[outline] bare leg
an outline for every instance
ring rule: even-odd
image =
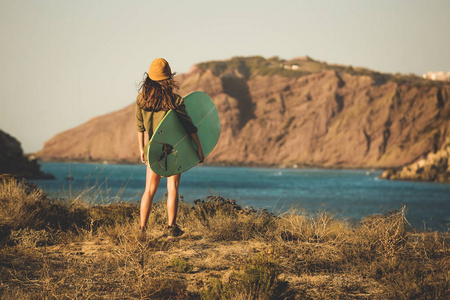
[[[146,226],[151,209],[153,200],[154,197],[159,185],[161,177],[153,172],[147,163],[146,185],[144,193],[141,200],[140,211],[140,223],[141,229]]]
[[[168,197],[167,201],[168,219],[168,226],[172,226],[176,224],[177,209],[178,209],[179,194],[178,190],[181,177],[181,174],[177,174],[167,178],[167,183]]]

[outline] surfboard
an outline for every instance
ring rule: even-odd
[[[185,130],[178,118],[175,111],[170,110],[165,116],[155,130],[151,139],[148,145],[147,155],[147,159],[153,172],[164,177],[169,177],[187,171],[199,163],[199,158],[195,144]],[[187,113],[191,118],[198,131],[197,132],[205,157],[209,155],[217,144],[220,134],[220,121],[217,109],[210,97],[205,92],[195,91],[183,97]]]

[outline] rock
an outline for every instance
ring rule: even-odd
[[[49,174],[46,174],[41,171],[36,159],[28,159],[23,153],[20,143],[13,137],[1,130],[0,131],[0,174],[11,174],[16,176],[25,178],[30,179],[54,179],[53,175]]]
[[[389,169],[383,172],[380,178],[394,180],[409,180],[426,181],[445,182],[450,183],[450,137],[447,137],[446,141],[441,149],[435,153],[429,153],[425,159],[421,159],[400,169]]]

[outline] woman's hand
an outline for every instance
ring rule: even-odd
[[[146,161],[144,149],[141,149],[140,152],[140,158],[142,163],[147,164],[147,161]]]
[[[203,163],[204,159],[205,159],[202,148],[201,147],[198,149],[199,163]]]
[[[140,152],[140,158],[142,163],[147,164],[144,149],[144,132],[138,132],[138,140]]]
[[[202,148],[199,138],[197,133],[191,133],[190,135],[196,146],[198,150],[197,150],[199,158],[199,163],[203,163],[204,159],[205,159]]]

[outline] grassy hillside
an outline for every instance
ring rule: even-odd
[[[324,70],[334,70],[340,72],[345,72],[352,75],[364,75],[373,78],[377,84],[383,84],[390,81],[400,83],[408,83],[416,85],[439,86],[449,84],[445,82],[427,80],[413,74],[406,75],[397,73],[395,74],[382,73],[365,68],[334,64],[330,64],[312,59],[308,56],[289,60],[282,59],[278,57],[266,58],[259,56],[253,56],[249,57],[234,57],[228,60],[220,61],[212,61],[200,63],[195,66],[204,71],[210,69],[214,75],[219,76],[227,74],[238,74],[247,79],[253,76],[267,76],[278,75],[283,77],[294,78],[320,72]]]
[[[138,206],[134,204],[116,204],[100,206],[88,206],[79,196],[64,202],[50,198],[33,186],[9,176],[0,178],[0,266],[0,294],[3,299],[103,299],[342,299],[442,299],[448,296],[449,286],[448,272],[450,268],[448,234],[435,232],[418,232],[409,226],[403,209],[385,214],[368,216],[357,226],[351,226],[324,211],[315,216],[302,211],[292,211],[277,217],[264,211],[244,209],[231,200],[213,196],[194,204],[180,203],[178,224],[186,231],[182,237],[170,239],[163,234],[167,214],[163,205],[156,205],[151,215],[151,230],[143,235],[138,232]]]

